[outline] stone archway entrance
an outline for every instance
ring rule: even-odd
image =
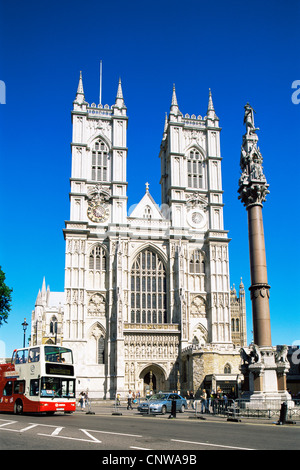
[[[165,371],[159,366],[155,364],[151,364],[141,371],[139,378],[143,381],[143,392],[145,396],[151,393],[155,393],[159,391],[163,391],[167,390],[168,385],[168,381],[166,380]]]

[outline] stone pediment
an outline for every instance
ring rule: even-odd
[[[150,194],[148,189],[145,194],[139,203],[135,206],[133,210],[129,216],[130,219],[148,219],[163,220],[164,218],[158,206]]]

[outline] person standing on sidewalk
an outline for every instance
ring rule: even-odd
[[[206,413],[207,411],[207,394],[205,389],[202,390],[201,399],[201,413]]]

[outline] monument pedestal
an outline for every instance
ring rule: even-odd
[[[286,375],[290,366],[284,354],[278,352],[276,347],[269,346],[259,347],[256,345],[251,345],[250,348],[242,348],[241,355],[244,361],[241,367],[241,371],[244,376],[244,391],[242,398],[249,401],[246,408],[259,409],[259,410],[268,409],[280,409],[282,401],[287,402],[290,409],[294,403],[291,398],[290,394],[286,390]]]

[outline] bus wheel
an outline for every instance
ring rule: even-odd
[[[18,414],[19,415],[23,413],[23,404],[21,400],[19,399],[17,400],[16,401],[14,405],[14,414]]]

